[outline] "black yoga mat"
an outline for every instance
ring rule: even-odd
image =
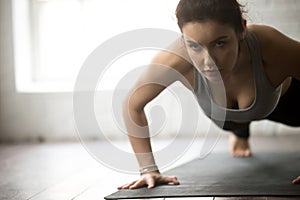
[[[224,197],[241,196],[300,196],[300,184],[295,185],[291,183],[292,179],[300,175],[300,152],[291,152],[289,153],[258,153],[249,158],[234,158],[229,155],[224,153],[214,153],[203,159],[194,160],[190,162],[169,171],[163,174],[173,175],[177,176],[182,185],[164,185],[158,186],[152,189],[143,188],[132,190],[120,190],[104,198],[107,199],[122,199],[145,198],[180,197],[216,197],[220,196]]]

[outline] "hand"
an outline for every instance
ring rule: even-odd
[[[172,176],[160,176],[162,175],[158,172],[149,172],[144,174],[139,178],[139,179],[127,184],[118,187],[119,190],[124,189],[135,189],[145,186],[143,185],[147,185],[149,189],[155,187],[155,185],[160,184],[167,184],[172,183],[175,185],[179,185],[179,182],[176,177]]]
[[[293,180],[292,183],[295,184],[300,184],[300,176],[299,176]]]
[[[229,137],[229,143],[231,155],[234,157],[247,157],[251,156],[251,151],[248,139],[242,138],[240,138],[233,134],[232,133]]]

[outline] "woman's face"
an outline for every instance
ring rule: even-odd
[[[239,41],[236,32],[230,26],[221,24],[215,21],[209,20],[210,21],[196,22],[191,22],[187,23],[182,27],[182,31],[184,40],[188,53],[192,60],[195,67],[209,80],[216,80],[221,78],[220,75],[223,77],[229,74],[233,71],[238,58]]]

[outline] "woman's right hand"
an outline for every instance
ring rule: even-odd
[[[173,183],[175,185],[179,185],[179,182],[175,176],[163,176],[158,172],[154,171],[156,172],[149,172],[141,175],[141,176],[139,179],[127,184],[121,185],[123,186],[118,187],[119,190],[124,189],[135,189],[145,186],[143,185],[147,185],[149,189],[152,188],[153,188],[157,185]]]

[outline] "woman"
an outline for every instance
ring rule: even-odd
[[[175,54],[164,52],[159,53],[152,62],[167,66],[182,74],[189,81],[185,85],[194,92],[200,105],[208,116],[218,125],[218,120],[211,117],[210,108],[213,101],[218,108],[226,112],[226,121],[223,128],[232,131],[230,138],[231,152],[233,156],[246,157],[252,155],[248,141],[250,121],[267,119],[293,126],[300,126],[299,114],[300,110],[299,104],[300,100],[300,43],[289,38],[273,28],[262,25],[247,25],[242,16],[242,8],[236,0],[181,0],[177,6],[176,13],[179,27],[182,33],[183,48],[179,48],[182,54],[187,53],[192,63]],[[128,112],[124,112],[124,117],[132,146],[141,168],[141,175],[139,179],[119,187],[118,189],[134,189],[146,185],[151,188],[158,184],[180,184],[176,177],[162,176],[159,171],[152,156],[148,129],[139,130],[130,125],[129,118],[139,126],[146,127],[147,121],[143,109],[147,103],[157,96],[165,87],[153,84],[148,84],[135,89],[128,99],[128,103],[124,104]],[[219,95],[220,79],[225,88],[226,99]],[[139,83],[143,83],[143,78],[152,76],[150,72],[141,78]],[[300,183],[300,177],[293,179],[293,183]],[[167,73],[162,73],[159,78],[164,79]],[[171,85],[177,79],[169,81]],[[144,134],[146,137],[135,137]]]

